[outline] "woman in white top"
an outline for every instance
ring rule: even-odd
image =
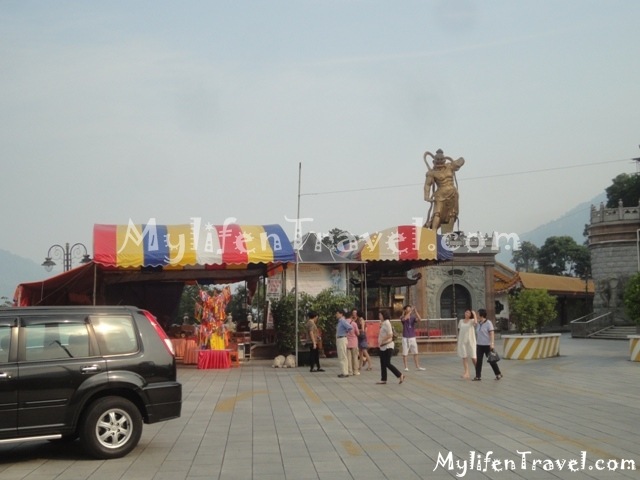
[[[405,376],[393,365],[391,363],[391,357],[394,350],[393,329],[390,322],[390,317],[388,312],[380,312],[379,317],[381,323],[380,326],[378,341],[380,351],[381,379],[377,384],[387,384],[387,369],[389,369],[399,380],[400,385],[405,380]]]
[[[463,367],[463,379],[470,379],[468,360],[470,357],[475,368],[477,355],[476,352],[476,341],[475,328],[477,324],[477,319],[476,312],[469,309],[467,309],[464,314],[464,318],[459,320],[458,328],[457,351],[458,356],[462,359]]]

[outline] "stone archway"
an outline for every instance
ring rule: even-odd
[[[464,286],[459,284],[449,285],[444,288],[440,296],[440,314],[441,318],[454,318],[452,307],[453,301],[453,289],[455,286],[455,313],[457,318],[462,318],[466,309],[472,308],[472,304],[471,295],[468,289]]]

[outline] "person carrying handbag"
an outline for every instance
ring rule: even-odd
[[[393,328],[390,321],[390,317],[389,312],[379,312],[380,327],[378,339],[381,371],[381,380],[377,384],[387,384],[387,368],[399,379],[399,383],[402,384],[406,377],[391,363],[391,357],[393,353],[395,345],[393,339]]]
[[[476,363],[476,375],[473,381],[480,381],[481,379],[482,370],[484,355],[488,357],[490,353],[494,348],[494,328],[492,322],[486,318],[487,314],[486,309],[479,309],[478,312],[479,319],[476,328],[476,354],[477,358]],[[503,376],[497,362],[488,362],[494,373],[496,380],[500,380]]]

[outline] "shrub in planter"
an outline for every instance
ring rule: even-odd
[[[625,312],[629,319],[635,323],[637,333],[640,333],[640,273],[630,278],[625,287],[623,298],[625,310]]]
[[[274,320],[275,342],[279,353],[285,355],[295,352],[296,345],[295,332],[295,310],[296,300],[294,294],[289,293],[273,303],[272,310]],[[306,332],[305,325],[306,321],[305,312],[308,311],[312,297],[302,292],[298,298],[298,333]]]
[[[322,340],[325,351],[335,350],[335,312],[337,308],[351,310],[357,302],[356,297],[337,292],[331,288],[321,292],[315,297],[302,292],[298,298],[298,331],[301,335],[306,332],[307,312],[313,310],[319,314],[317,326],[322,332]],[[274,320],[274,328],[276,335],[276,345],[280,354],[287,354],[295,351],[295,294],[288,294],[272,304],[272,309]]]
[[[517,319],[517,327],[520,334],[536,332],[541,333],[544,326],[555,319],[557,315],[556,308],[557,299],[549,294],[546,290],[538,289],[533,289],[529,290],[521,290],[509,296],[509,304],[511,312]]]
[[[335,313],[337,309],[347,310],[349,312],[356,306],[358,301],[355,296],[337,292],[332,289],[325,289],[310,301],[310,309],[318,313],[318,327],[322,333],[322,344],[325,351],[336,351],[335,343],[336,327]]]

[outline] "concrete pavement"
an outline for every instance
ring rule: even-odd
[[[375,385],[379,377],[378,357],[374,357],[374,370],[346,379],[339,379],[336,359],[321,360],[325,373],[309,373],[308,368],[272,369],[269,362],[254,360],[231,370],[198,370],[193,366],[180,366],[179,379],[183,384],[183,417],[156,425],[146,425],[139,446],[124,459],[100,461],[85,458],[76,442],[70,445],[42,442],[0,446],[0,480],[63,480],[300,479],[419,479],[458,478],[481,479],[638,479],[640,467],[640,437],[638,403],[640,396],[640,363],[628,361],[628,342],[578,339],[562,335],[559,358],[529,361],[501,360],[504,379],[495,382],[486,363],[481,382],[463,381],[461,361],[453,354],[421,355],[422,372],[411,369],[404,384],[398,385],[391,374],[388,385]],[[400,368],[402,358],[394,357],[392,362]]]

